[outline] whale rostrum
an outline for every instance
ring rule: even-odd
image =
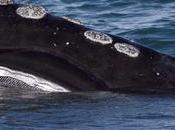
[[[31,87],[50,92],[76,92],[99,91],[109,91],[121,93],[162,93],[175,94],[175,61],[174,57],[169,56],[121,37],[98,31],[88,28],[80,23],[82,22],[70,18],[54,16],[49,13],[46,9],[38,5],[23,5],[14,3],[12,0],[0,0],[0,79],[0,85],[7,83],[14,82],[18,84],[26,84]]]

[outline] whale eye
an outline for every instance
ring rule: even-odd
[[[123,53],[131,57],[135,58],[139,56],[140,52],[138,49],[131,45],[124,43],[115,43],[114,46],[118,52]]]
[[[14,3],[14,1],[12,0],[0,0],[0,5],[9,5]]]
[[[23,6],[18,8],[16,11],[17,14],[24,18],[33,19],[42,19],[47,13],[47,11],[42,7],[41,6],[27,5],[28,6]]]
[[[81,21],[77,19],[67,18],[69,17],[63,17],[63,19],[65,19],[70,22],[80,25],[82,25]]]
[[[92,31],[86,31],[84,34],[85,37],[90,40],[96,42],[98,42],[104,45],[111,44],[113,41],[111,37],[106,34],[100,32]]]

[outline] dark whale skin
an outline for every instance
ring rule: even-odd
[[[91,29],[85,27],[85,26],[76,24],[68,21],[60,17],[53,16],[48,13],[44,18],[37,20],[23,18],[16,13],[16,9],[22,5],[15,4],[11,5],[5,6],[0,6],[0,66],[5,66],[10,68],[39,76],[63,86],[73,92],[100,91],[111,91],[121,93],[135,93],[158,94],[160,93],[175,94],[175,59],[169,56],[140,45],[128,40],[117,36],[109,35],[113,40],[113,43],[105,45],[89,40],[84,36],[84,32]],[[138,57],[133,58],[117,51],[114,46],[115,43],[126,43],[139,49],[140,53]]]

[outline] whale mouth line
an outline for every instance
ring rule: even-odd
[[[22,72],[17,70],[15,70],[2,66],[0,66],[0,77],[6,78],[10,78],[9,77],[16,80],[17,81],[22,82],[34,88],[39,89],[43,91],[50,92],[70,92],[70,90],[66,89],[63,87],[57,84],[42,78],[31,74]],[[0,81],[1,83],[3,82],[1,81]]]

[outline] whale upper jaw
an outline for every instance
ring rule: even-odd
[[[8,3],[8,0],[0,0],[0,71],[1,72],[0,76],[15,78],[31,86],[38,86],[39,89],[50,91],[70,92],[79,91],[113,91],[127,93],[141,92],[144,93],[160,93],[164,92],[171,93],[169,92],[175,93],[175,59],[169,56],[162,54],[151,49],[140,45],[126,39],[97,31],[87,28],[78,22],[67,18],[56,17],[51,15],[41,7],[28,5],[20,5],[12,3]],[[5,1],[7,4],[1,3]]]

